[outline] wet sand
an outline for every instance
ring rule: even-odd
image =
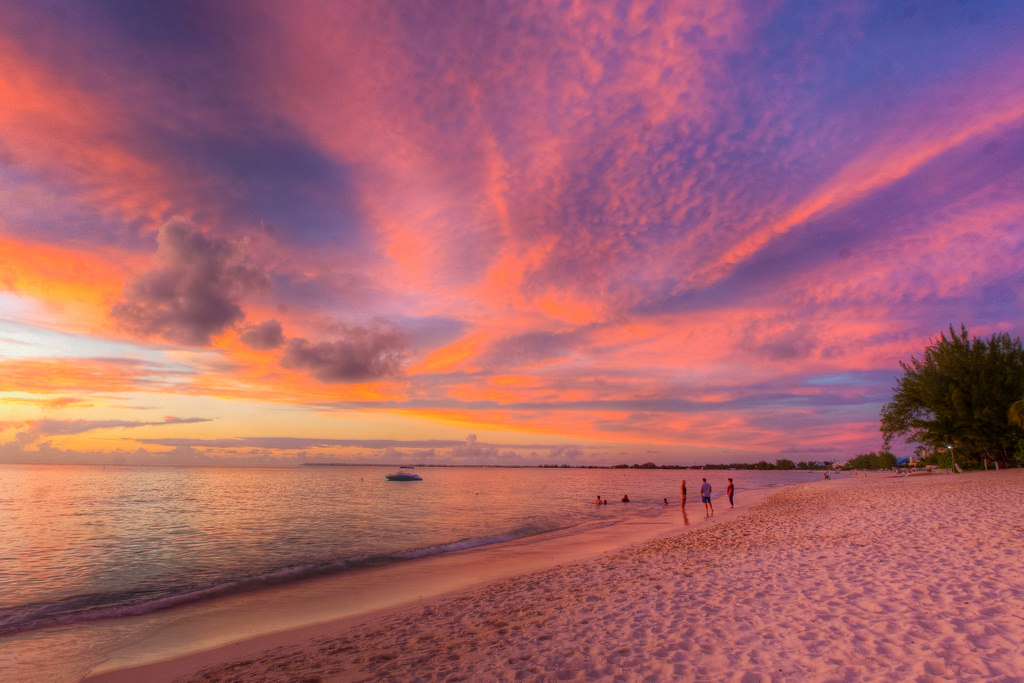
[[[240,619],[237,611],[221,619],[182,620],[181,627],[219,633],[220,638],[161,650],[152,642],[125,649],[100,668],[96,680],[337,681],[386,680],[623,680],[823,681],[836,680],[1018,680],[1024,677],[1024,657],[1018,645],[1024,637],[1024,469],[960,475],[882,476],[826,481],[786,488],[752,509],[729,510],[726,501],[717,498],[715,520],[706,523],[700,503],[687,504],[691,525],[683,528],[677,504],[671,515],[558,556],[554,549],[572,546],[558,538],[506,565],[499,555],[462,558],[463,565],[420,570],[427,587],[415,597],[351,614],[311,613],[309,605],[331,601],[284,591],[264,614],[272,629],[242,635],[221,629]]]

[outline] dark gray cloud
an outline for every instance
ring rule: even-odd
[[[114,305],[110,314],[133,332],[146,336],[158,336],[176,342],[193,345],[207,345],[210,338],[242,320],[245,316],[240,304],[247,291],[264,289],[268,284],[263,274],[242,263],[240,256],[229,242],[202,233],[181,217],[165,224],[159,231],[157,258],[160,265],[126,287],[123,299]]]
[[[241,340],[251,348],[259,350],[266,350],[278,348],[284,344],[284,337],[281,324],[275,320],[270,320],[253,326],[247,327],[240,335]]]
[[[281,364],[288,368],[307,370],[323,382],[354,382],[395,376],[401,373],[408,341],[406,335],[396,328],[380,326],[369,328],[358,326],[342,326],[341,338],[330,342],[313,343],[303,338],[293,338],[287,342]]]

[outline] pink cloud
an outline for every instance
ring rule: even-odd
[[[360,395],[368,409],[411,411],[428,419],[624,443],[684,444],[695,449],[842,449],[875,442],[870,423],[899,361],[948,323],[964,321],[975,330],[1019,330],[1022,127],[1023,62],[1012,8],[993,10],[970,22],[945,5],[924,18],[877,3],[797,10],[785,3],[684,5],[651,1],[624,5],[344,3],[197,5],[192,25],[130,13],[111,18],[103,7],[68,7],[76,22],[52,22],[28,6],[4,9],[0,46],[0,119],[5,135],[0,282],[55,306],[74,300],[73,280],[23,263],[52,252],[29,244],[73,243],[60,263],[86,252],[92,260],[85,306],[114,319],[98,331],[208,348],[220,361],[200,364],[186,391],[214,396],[242,392],[311,406]]]

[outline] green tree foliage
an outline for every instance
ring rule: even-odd
[[[1008,419],[1010,423],[1024,428],[1024,398],[1021,398],[1013,403],[1008,410]]]
[[[944,333],[926,349],[921,360],[912,357],[909,363],[900,363],[904,373],[895,386],[893,399],[881,411],[881,427],[887,450],[895,437],[903,437],[906,441],[920,443],[937,455],[946,450],[960,465],[975,466],[992,461],[1006,465],[1014,462],[1018,444],[1024,437],[1022,425],[1012,423],[1011,406],[1024,395],[1024,349],[1019,338],[1013,339],[1007,334],[996,334],[986,340],[968,337],[967,329],[963,325],[958,335],[951,326],[949,338]]]
[[[856,456],[844,464],[844,469],[855,469],[859,470],[868,469],[891,469],[897,466],[896,458],[891,453],[883,451],[879,453],[869,453]]]

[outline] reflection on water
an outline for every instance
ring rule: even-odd
[[[337,571],[352,563],[425,554],[569,527],[614,523],[630,517],[659,514],[676,494],[685,471],[636,469],[420,468],[422,482],[387,482],[388,467],[198,468],[4,466],[0,466],[0,630],[0,668],[32,651],[45,658],[45,644],[60,628],[12,636],[22,630],[100,615],[125,615],[247,582],[257,585],[320,571]],[[738,491],[782,483],[818,480],[814,473],[734,472]],[[89,643],[116,631],[119,620],[97,623],[80,645],[83,656],[89,656]],[[706,472],[719,489],[727,473]],[[594,506],[596,495],[611,502]],[[684,503],[681,523],[689,524]],[[632,503],[617,502],[626,494]]]
[[[176,468],[4,466],[0,469],[0,557],[0,608],[85,594],[137,594],[140,598],[174,589],[192,589],[266,574],[298,566],[325,565],[419,551],[448,544],[535,533],[585,523],[610,523],[630,515],[654,515],[673,496],[686,472],[669,470],[422,468],[423,482],[387,482],[384,467]],[[814,473],[744,472],[736,476],[739,490],[789,481],[813,481]],[[600,506],[589,504],[599,495],[612,503]],[[633,501],[626,506],[618,502],[624,494]],[[712,483],[725,478],[709,471]]]
[[[687,516],[686,507],[687,492],[686,481],[684,478],[681,482],[680,490],[680,494],[682,518],[684,525],[689,525],[689,521]]]

